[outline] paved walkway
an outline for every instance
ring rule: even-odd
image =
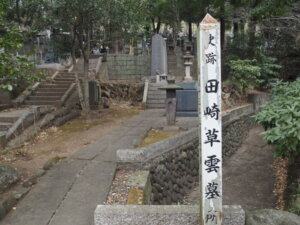
[[[116,168],[115,156],[116,150],[123,148],[131,148],[138,142],[142,135],[152,127],[161,127],[165,125],[165,120],[163,110],[147,110],[123,123],[123,124],[97,141],[80,150],[66,160],[62,161],[50,170],[40,180],[26,196],[19,202],[15,211],[11,211],[0,223],[2,225],[88,225],[93,224],[93,213],[97,204],[103,203],[106,199]]]
[[[149,129],[162,127],[166,125],[166,120],[164,116],[164,110],[156,110],[154,109],[145,111],[134,117],[126,121],[106,135],[84,148],[75,153],[66,160],[60,162],[47,172],[33,188],[17,205],[15,211],[11,211],[0,223],[0,225],[93,225],[93,213],[96,205],[105,202],[116,170],[116,150],[120,149],[131,148],[139,142]],[[178,118],[177,125],[184,128],[188,128],[197,126],[196,118]]]

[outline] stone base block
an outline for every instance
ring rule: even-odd
[[[162,225],[160,224],[169,225],[199,225],[199,206],[187,205],[124,205],[126,206],[118,205],[98,205],[95,211],[94,216],[95,225]],[[245,225],[245,213],[241,206],[224,206],[224,221],[223,225]]]

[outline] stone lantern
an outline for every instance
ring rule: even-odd
[[[171,83],[166,86],[161,87],[158,89],[166,90],[166,96],[167,94],[165,109],[166,107],[166,112],[167,124],[168,126],[173,125],[175,125],[176,117],[176,90],[180,90],[183,89],[182,87],[178,86],[173,83]]]
[[[192,82],[193,80],[193,78],[191,76],[191,67],[193,64],[192,60],[194,57],[195,56],[191,55],[189,51],[183,56],[184,59],[185,73],[184,81],[187,82]]]

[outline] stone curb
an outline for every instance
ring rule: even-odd
[[[198,128],[193,128],[193,129],[162,141],[153,144],[147,147],[142,148],[138,149],[121,149],[116,152],[117,158],[117,163],[120,164],[131,164],[129,163],[141,164],[158,157],[168,152],[181,148],[185,147],[194,141],[198,138]],[[226,126],[244,116],[254,114],[254,108],[253,104],[246,104],[246,105],[238,107],[229,111],[229,112],[222,116],[222,119],[225,127]]]
[[[18,191],[13,191],[8,197],[0,202],[0,221],[12,210],[19,200],[20,200],[30,191],[31,187],[37,183],[39,178],[46,174],[47,170],[51,169],[56,163],[48,161],[44,164],[43,169],[42,169],[38,171],[32,176],[26,180],[22,183],[22,187],[17,190]]]
[[[18,191],[13,191],[8,197],[0,202],[0,221],[4,218],[6,214],[8,214],[10,210],[12,210],[19,200],[21,200],[30,190],[32,185],[36,184],[38,182],[38,178],[44,175],[47,172],[44,170],[40,170],[35,174],[25,181],[23,182],[22,187],[17,190]]]
[[[195,205],[126,205],[98,205],[94,213],[94,219],[95,225],[120,225],[118,224],[127,225],[162,225],[160,224],[169,225],[197,225],[200,223],[199,218],[199,213],[200,211],[199,206]],[[241,206],[223,206],[223,211],[224,215],[223,220],[223,225],[245,225],[245,212]]]

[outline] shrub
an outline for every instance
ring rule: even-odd
[[[275,146],[276,152],[276,156],[281,157],[285,157],[292,158],[296,157],[300,155],[300,78],[294,82],[288,83],[278,81],[272,85],[271,98],[269,102],[255,118],[256,122],[262,125],[265,130],[262,134],[265,139],[271,144]]]
[[[248,90],[253,88],[258,84],[260,83],[259,77],[261,76],[261,68],[255,65],[256,61],[257,60],[251,60],[247,59],[243,60],[237,59],[239,60],[230,60],[228,64],[230,71],[231,78],[238,88],[240,88],[243,93],[244,93]]]
[[[231,76],[231,79],[241,90],[244,94],[248,90],[257,87],[265,87],[279,75],[277,71],[282,67],[274,62],[278,59],[264,55],[262,52],[258,52],[254,59],[237,59],[233,56],[229,56],[227,65],[229,66],[229,72]]]

